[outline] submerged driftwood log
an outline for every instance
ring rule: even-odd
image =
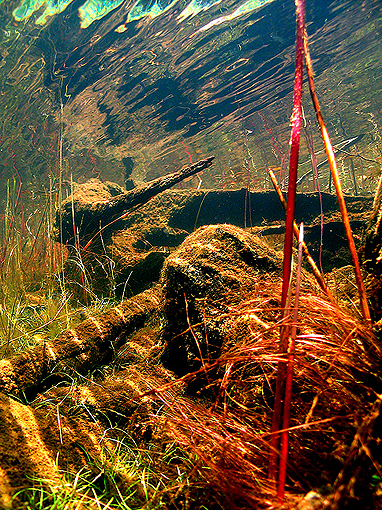
[[[100,465],[91,475],[92,479],[104,472],[106,450],[101,449],[110,436],[110,452],[126,438],[144,440],[156,441],[156,447],[149,450],[151,456],[156,450],[162,459],[169,443],[206,465],[207,496],[210,500],[215,486],[220,499],[225,493],[228,502],[240,482],[240,508],[258,508],[257,504],[242,504],[243,495],[258,488],[258,498],[263,497],[268,459],[267,433],[270,429],[276,366],[280,359],[277,344],[280,314],[279,304],[281,259],[279,255],[256,236],[237,227],[225,224],[201,227],[169,256],[162,273],[162,288],[158,286],[80,325],[51,342],[9,359],[0,361],[0,389],[20,394],[31,385],[40,390],[52,382],[49,376],[71,369],[82,373],[106,362],[109,367],[94,378],[87,375],[86,384],[52,388],[40,395],[33,406],[26,406],[0,394],[0,467],[2,474],[0,508],[11,508],[8,503],[19,488],[29,487],[31,472],[59,485],[61,472],[71,492],[66,472],[78,473]],[[300,298],[293,386],[293,429],[289,461],[291,480],[300,491],[315,487],[334,488],[333,504],[326,507],[338,509],[336,495],[360,506],[361,498],[378,496],[372,481],[374,459],[379,462],[380,451],[379,402],[371,409],[369,395],[380,394],[380,353],[367,326],[334,305],[317,296],[308,276],[304,274]],[[131,481],[117,476],[118,490],[122,493]],[[159,311],[161,321],[144,322]],[[375,505],[363,508],[380,508],[379,495]],[[179,487],[179,477],[173,485]]]
[[[83,374],[95,367],[103,365],[111,359],[115,350],[123,340],[137,328],[141,328],[147,320],[153,317],[160,304],[161,298],[161,291],[159,285],[130,299],[96,317],[90,317],[77,326],[65,332],[53,341],[41,344],[21,354],[8,359],[0,360],[0,391],[12,393],[18,395],[29,389],[41,386],[48,379],[60,377],[58,372],[73,369]]]
[[[55,225],[55,238],[62,243],[76,245],[75,236],[80,240],[81,246],[100,230],[111,224],[122,215],[128,211],[147,202],[156,195],[189,177],[211,166],[214,157],[211,156],[179,171],[160,177],[126,192],[121,192],[107,200],[92,202],[86,192],[75,194],[64,200],[56,214]]]
[[[80,262],[77,251],[69,248],[70,255],[65,265],[65,274],[71,281],[77,300],[84,301],[83,275],[79,269],[85,267],[87,285],[96,295],[104,296],[114,292],[118,297],[134,295],[148,288],[153,282],[158,280],[162,266],[168,254],[199,226],[226,223],[241,227],[251,225],[254,230],[278,246],[283,240],[285,213],[274,191],[248,193],[246,189],[230,190],[187,189],[167,189],[138,208],[131,209],[128,214],[111,225],[92,241],[88,249],[82,251]],[[337,208],[336,197],[327,193],[321,193],[324,216],[322,264],[325,272],[351,263],[343,225]],[[317,193],[298,194],[296,205],[296,217],[298,222],[304,220],[306,242],[316,263],[319,258],[321,237],[320,198]],[[357,239],[361,239],[365,217],[370,209],[372,197],[346,197],[347,205],[353,231]],[[118,185],[94,180],[78,187],[86,187],[87,199],[96,202],[111,197]],[[107,272],[112,260],[113,270],[111,275]]]

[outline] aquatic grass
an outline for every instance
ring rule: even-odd
[[[99,298],[91,288],[87,278],[80,291],[88,297],[86,306],[74,301],[67,277],[61,264],[68,257],[66,248],[53,240],[50,234],[53,224],[54,199],[50,196],[44,200],[45,205],[41,213],[37,208],[26,223],[26,228],[21,233],[20,224],[22,217],[17,209],[12,208],[15,199],[10,192],[6,214],[1,217],[0,234],[4,242],[9,244],[1,248],[3,257],[0,262],[0,355],[7,356],[22,351],[36,344],[54,339],[64,331],[75,325],[92,314],[96,314],[115,304],[112,267],[110,259],[104,268],[111,284],[110,297]],[[85,268],[81,256],[72,258],[73,263]]]
[[[19,296],[12,307],[8,306],[4,308],[0,308],[0,353],[2,357],[7,357],[23,351],[39,343],[51,340],[55,338],[68,328],[68,325],[75,325],[84,318],[82,309],[74,309],[66,310],[68,297],[58,294],[44,297],[39,299],[35,303],[33,295],[29,296],[27,292],[25,296]]]
[[[41,209],[35,206],[31,213],[25,214],[25,210],[20,208],[19,191],[15,183],[8,182],[7,190],[7,199],[4,212],[0,217],[0,237],[2,241],[0,259],[0,356],[7,356],[17,353],[44,341],[54,339],[64,331],[77,323],[88,313],[96,313],[111,304],[111,298],[102,300],[97,297],[88,284],[83,288],[83,292],[90,296],[87,310],[82,306],[73,306],[72,299],[61,264],[67,257],[66,248],[53,240],[50,234],[52,230],[55,204],[57,198],[53,182],[49,183],[51,193],[41,199]]]
[[[102,248],[102,253],[92,252],[88,247],[82,248],[77,234],[74,245],[69,246],[69,252],[61,271],[61,275],[71,290],[73,298],[72,303],[82,306],[82,304],[92,306],[93,303],[99,300],[100,291],[92,287],[92,283],[96,281],[95,274],[96,272],[103,283],[102,299],[116,300],[116,290],[117,286],[116,281],[116,262],[107,252],[105,242],[101,230],[96,234],[97,240]],[[72,213],[73,226],[75,227],[74,207]],[[123,290],[122,295],[125,295]]]
[[[13,497],[14,508],[21,508],[31,510],[73,510],[79,508],[83,509],[138,510],[156,510],[169,508],[169,502],[179,497],[183,486],[190,486],[187,477],[190,461],[184,453],[173,443],[165,444],[163,448],[155,444],[146,444],[144,448],[140,447],[131,436],[121,429],[110,428],[103,441],[103,453],[101,459],[94,459],[80,444],[79,446],[88,463],[77,471],[71,469],[65,470],[56,468],[60,481],[40,478],[31,478],[31,487],[25,487],[17,491]]]
[[[196,453],[200,463],[199,472],[203,474],[202,466],[207,466],[206,476],[210,484],[229,501],[228,508],[259,508],[274,496],[274,485],[268,481],[266,469],[268,445],[273,435],[269,433],[272,396],[271,389],[275,385],[276,368],[281,358],[273,346],[276,329],[271,329],[246,340],[221,357],[217,362],[221,366],[220,380],[216,381],[216,393],[220,395],[220,401],[210,407],[184,399],[166,402],[174,436],[189,451]],[[319,476],[317,470],[324,465],[319,452],[326,458],[330,447],[328,441],[334,445],[340,433],[345,445],[351,442],[355,417],[360,413],[366,413],[368,404],[359,397],[361,373],[366,380],[369,372],[376,374],[376,368],[363,349],[374,350],[380,360],[380,353],[376,345],[370,342],[370,332],[359,327],[356,319],[348,316],[333,304],[316,297],[303,295],[301,299],[301,316],[305,318],[303,324],[298,323],[299,333],[296,339],[295,370],[295,389],[291,403],[292,415],[292,425],[288,427],[292,445],[287,484],[308,487]],[[295,498],[288,487],[287,498],[289,502]],[[219,390],[227,373],[227,377],[222,394]],[[334,462],[332,469],[332,482],[336,475]],[[304,474],[298,471],[300,465],[304,465]],[[203,370],[211,368],[206,365]]]
[[[47,227],[49,223],[46,204],[41,214],[38,208],[27,215],[20,198],[21,184],[17,187],[15,182],[7,181],[7,196],[4,213],[1,217],[0,228],[0,235],[2,242],[0,262],[0,351],[3,355],[10,352],[30,346],[34,339],[27,332],[38,328],[42,323],[35,319],[44,308],[44,314],[46,309],[54,299],[49,271],[54,263],[51,258],[55,256],[48,248],[52,243],[47,234]],[[48,319],[52,325],[52,315]],[[38,231],[33,232],[35,225]],[[25,343],[20,341],[28,339]]]

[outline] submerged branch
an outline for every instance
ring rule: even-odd
[[[154,288],[127,300],[96,317],[90,317],[77,326],[65,332],[54,340],[39,345],[23,353],[8,359],[0,360],[0,390],[8,393],[21,394],[27,389],[41,386],[47,378],[58,377],[60,371],[64,366],[64,372],[71,369],[82,373],[111,359],[120,337],[131,334],[136,328],[142,327],[146,320],[151,318],[160,305],[160,289]]]
[[[55,237],[60,242],[74,244],[74,230],[78,230],[75,235],[79,237],[82,245],[84,240],[88,241],[98,230],[111,223],[123,214],[132,209],[140,206],[146,203],[155,196],[187,178],[192,176],[212,165],[213,158],[215,157],[211,156],[194,164],[141,185],[131,190],[112,197],[108,200],[103,200],[92,202],[78,201],[71,196],[62,203],[60,209],[56,212],[55,227]],[[58,233],[61,227],[61,235]]]

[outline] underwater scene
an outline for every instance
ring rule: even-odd
[[[382,1],[375,0],[0,0],[0,509],[115,510],[382,509]]]

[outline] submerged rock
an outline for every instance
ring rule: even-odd
[[[264,326],[264,321],[249,311],[236,313],[246,299],[257,297],[266,292],[265,280],[278,278],[281,273],[282,261],[280,255],[266,244],[260,238],[232,225],[223,224],[202,227],[187,238],[180,247],[167,258],[162,273],[163,294],[165,300],[164,311],[168,322],[164,335],[167,342],[167,349],[164,359],[165,365],[179,375],[198,369],[201,364],[201,357],[206,360],[214,359],[236,339],[248,333],[252,323],[256,322]]]

